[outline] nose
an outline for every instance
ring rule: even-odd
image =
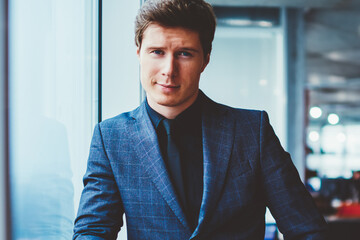
[[[177,67],[176,60],[174,56],[168,56],[168,57],[164,59],[164,61],[162,69],[162,75],[166,77],[171,79],[175,77],[177,73]]]

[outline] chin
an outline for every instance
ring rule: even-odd
[[[164,106],[171,107],[175,107],[183,105],[188,103],[192,99],[192,95],[189,97],[188,95],[187,97],[183,96],[178,96],[181,94],[175,94],[171,96],[166,96],[162,95],[157,97],[158,98],[153,98],[157,104]]]
[[[182,104],[177,101],[171,100],[164,100],[162,101],[156,101],[157,104],[160,105],[167,107],[174,107],[179,105]]]

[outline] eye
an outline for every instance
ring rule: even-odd
[[[181,52],[180,51],[178,55],[180,56],[189,57],[193,56],[192,55],[192,54],[186,51],[182,51]]]
[[[150,52],[156,55],[162,55],[165,53],[161,50],[153,50]]]

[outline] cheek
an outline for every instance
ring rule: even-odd
[[[143,77],[150,78],[155,76],[159,70],[158,68],[158,64],[154,64],[154,62],[152,61],[142,61],[141,64],[141,74]]]
[[[204,68],[204,63],[203,65],[202,61],[198,61],[196,65],[192,66],[192,71],[193,75],[197,75],[198,76],[203,72]]]
[[[199,81],[201,73],[201,68],[197,67],[195,67],[191,69],[188,73],[189,76],[191,76],[191,81],[193,84],[197,84]]]

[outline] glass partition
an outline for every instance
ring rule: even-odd
[[[265,28],[253,27],[231,27],[219,25],[216,30],[211,59],[201,78],[200,84],[200,88],[213,99],[221,103],[235,107],[265,110],[269,113],[270,120],[283,146],[286,146],[286,116],[287,112],[286,107],[286,84],[284,75],[285,71],[284,66],[284,40],[283,29],[280,27],[269,27]]]
[[[54,0],[12,0],[9,7],[10,24],[10,166],[13,239],[71,239],[74,220],[82,188],[82,180],[85,170],[93,127],[97,118],[97,58],[98,0],[81,0],[77,1],[67,0],[58,1]]]

